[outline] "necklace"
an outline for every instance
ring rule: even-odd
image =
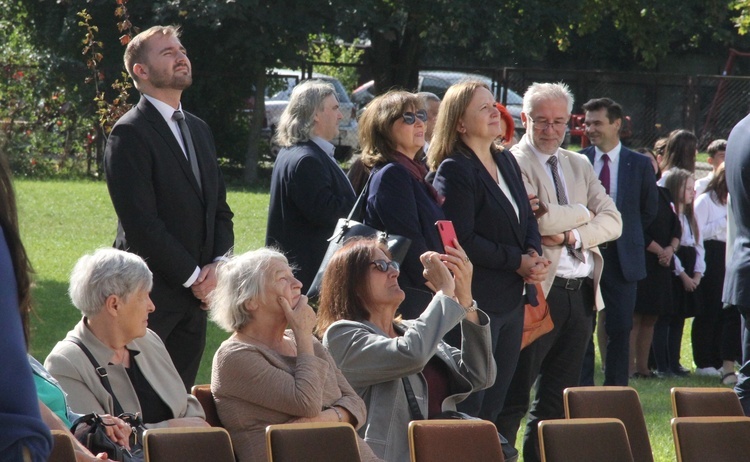
[[[123,350],[115,350],[115,354],[113,358],[112,364],[121,364],[127,368],[129,361],[129,351],[127,348],[123,348]]]

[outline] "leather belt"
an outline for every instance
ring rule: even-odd
[[[575,291],[580,290],[583,285],[590,278],[574,278],[570,279],[559,277],[555,277],[552,286],[564,288],[566,290]]]

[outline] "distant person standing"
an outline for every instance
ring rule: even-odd
[[[157,310],[149,316],[149,327],[161,337],[187,389],[194,384],[205,344],[206,322],[205,304],[216,283],[215,268],[217,262],[234,244],[232,213],[226,201],[226,192],[222,174],[218,167],[212,133],[205,122],[181,108],[181,93],[192,84],[191,64],[179,39],[180,30],[172,26],[155,26],[139,34],[130,41],[124,55],[125,67],[142,96],[138,104],[116,123],[108,140],[104,162],[108,189],[119,222],[114,247],[140,255],[153,273],[153,289],[151,296]]]
[[[607,351],[602,356],[605,367],[604,385],[628,386],[629,370],[630,333],[632,329],[638,282],[646,276],[645,245],[645,231],[657,215],[658,195],[655,176],[649,159],[623,146],[620,140],[620,130],[623,118],[623,110],[619,104],[608,98],[597,98],[589,101],[582,106],[585,112],[585,132],[593,145],[580,152],[587,156],[607,193],[613,199],[622,218],[623,228],[621,237],[599,246],[604,261],[601,289],[605,307],[602,313],[604,320],[603,326],[607,338],[606,345],[600,344]],[[585,360],[581,380],[581,385],[594,385],[594,360],[593,341],[589,346],[590,352]]]
[[[695,185],[695,189],[696,197],[699,197],[706,189],[709,183],[716,174],[719,168],[725,162],[726,148],[727,141],[723,139],[718,139],[713,141],[708,145],[707,150],[708,157],[707,162],[712,168],[711,172],[706,176],[696,180]]]
[[[424,137],[425,143],[423,149],[425,154],[428,152],[438,116],[441,103],[441,99],[433,93],[429,92],[420,92],[416,95],[421,99],[427,114],[427,119],[425,122],[425,130]]]
[[[295,269],[295,277],[303,283],[302,293],[306,293],[315,277],[327,249],[328,242],[339,218],[347,216],[353,207],[356,197],[348,178],[333,157],[335,148],[331,142],[339,133],[339,121],[343,118],[334,87],[329,83],[318,80],[310,80],[301,83],[294,88],[288,105],[281,116],[275,137],[276,143],[282,147],[273,168],[265,245],[280,248]]]

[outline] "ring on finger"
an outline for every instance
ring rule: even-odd
[[[465,262],[468,263],[470,261],[468,256],[465,256],[464,259]]]

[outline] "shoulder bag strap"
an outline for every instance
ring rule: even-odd
[[[94,367],[106,391],[109,393],[113,400],[115,414],[119,416],[124,412],[112,389],[108,378],[108,374],[105,368],[100,366],[90,351],[82,342],[78,337],[72,337],[67,339],[78,346],[86,355]]]
[[[364,219],[370,183],[375,172],[373,169],[368,177],[368,179],[363,189],[349,214],[347,219],[357,221],[361,223]]]
[[[413,389],[407,377],[402,377],[402,380],[408,403],[411,415],[413,420],[425,420],[425,419],[420,409],[413,391]]]

